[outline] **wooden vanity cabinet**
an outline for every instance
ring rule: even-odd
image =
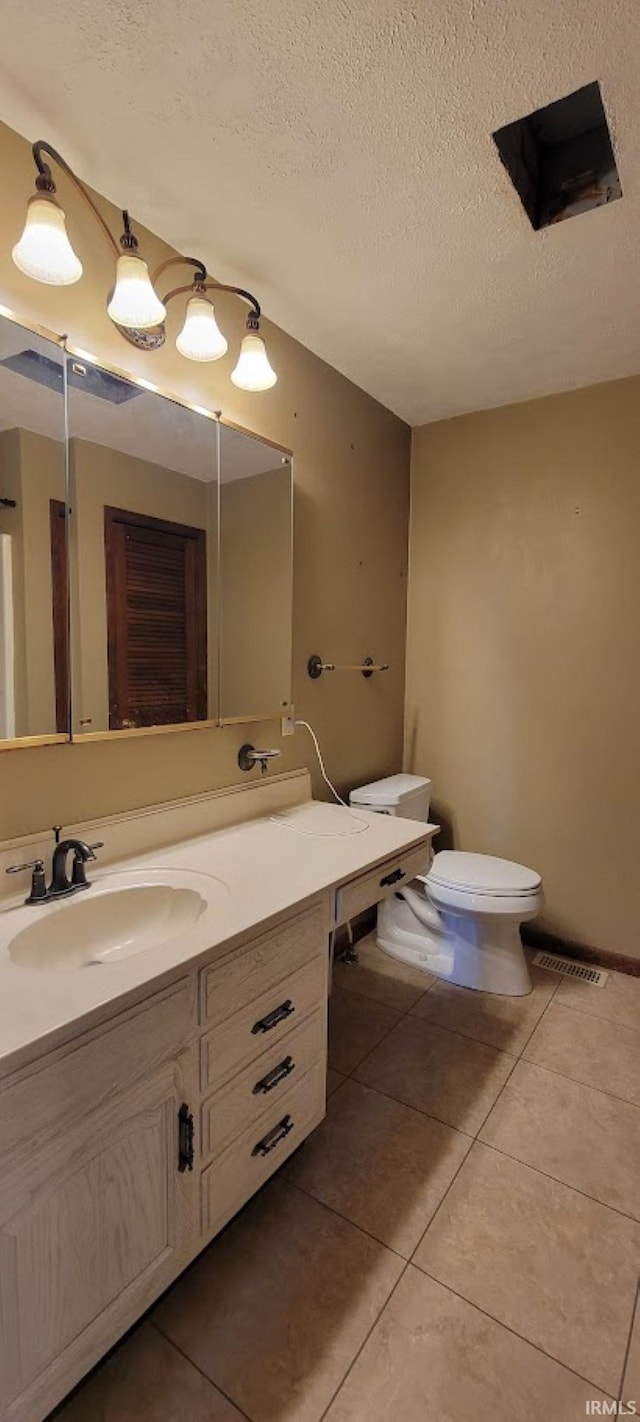
[[[181,1136],[179,1113],[184,1103],[197,1103],[197,1044],[158,1061],[170,1045],[170,1014],[175,1013],[177,1027],[184,1002],[184,985],[85,1041],[64,1055],[40,1061],[37,1069],[0,1092],[0,1114],[22,1108],[27,1113],[13,1119],[14,1151],[3,1153],[0,1171],[0,1416],[8,1422],[39,1422],[175,1277],[193,1255],[199,1216],[197,1172],[178,1169]],[[129,1052],[130,1082],[95,1108],[73,1109],[73,1098],[84,1095],[87,1071],[97,1070],[101,1056],[106,1079],[123,1071],[114,1053],[138,1037],[138,1053]],[[66,1094],[53,1098],[50,1115],[37,1132],[29,1130],[51,1088],[51,1079],[65,1077]]]
[[[0,1422],[40,1422],[154,1301],[320,1121],[325,1113],[328,934],[330,903],[328,894],[228,952],[212,953],[209,963],[38,1060],[0,1082]]]

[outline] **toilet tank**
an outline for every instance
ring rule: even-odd
[[[424,777],[408,774],[400,773],[354,789],[350,795],[350,805],[365,807],[378,813],[395,816],[428,824],[431,781]]]

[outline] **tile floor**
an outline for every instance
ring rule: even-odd
[[[636,1305],[640,1256],[640,980],[614,974],[600,990],[534,968],[534,992],[525,999],[490,998],[445,985],[385,958],[370,939],[360,944],[358,965],[336,964],[331,1010],[329,1104],[325,1123],[196,1262],[144,1321],[56,1414],[60,1422],[283,1422],[491,1422],[579,1422],[589,1402],[640,1401],[640,1306]]]

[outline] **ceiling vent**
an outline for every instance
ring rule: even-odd
[[[81,361],[71,358],[68,365],[68,383],[81,389],[85,392],[114,404],[121,404],[144,393],[131,383],[97,367],[86,365]],[[61,360],[57,361],[30,347],[0,360],[0,366],[10,370],[62,394],[63,390],[63,369]]]
[[[500,157],[509,175],[533,228],[537,230],[621,198],[622,191],[599,83],[596,81],[497,130],[493,135]]]

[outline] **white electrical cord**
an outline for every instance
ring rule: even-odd
[[[304,727],[309,733],[312,739],[316,753],[322,778],[332,793],[336,801],[345,808],[350,808],[338,793],[332,783],[327,776],[320,748],[316,734],[310,724],[304,720],[300,719],[294,719],[294,725]]]
[[[314,838],[331,838],[340,837],[347,833],[363,833],[371,828],[370,821],[364,817],[355,813],[351,806],[340,796],[327,775],[322,755],[316,734],[309,723],[300,719],[296,719],[293,725],[304,727],[309,733],[313,742],[323,780],[340,806],[346,810],[352,820],[360,826],[360,830],[321,830],[314,828],[305,829],[293,820],[287,821],[284,815],[271,818],[276,822]]]

